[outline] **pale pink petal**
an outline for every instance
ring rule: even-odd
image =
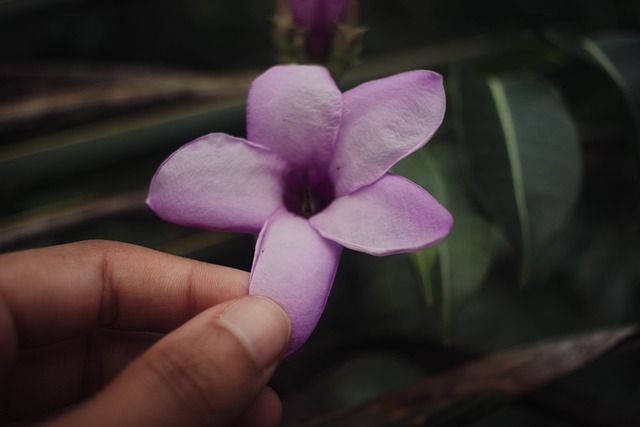
[[[254,143],[268,148],[279,154],[293,165],[300,167],[311,165],[326,166],[330,160],[339,126],[342,108],[342,95],[326,69],[318,66],[306,66],[284,65],[270,68],[252,83],[247,102],[247,138]]]
[[[263,295],[276,301],[285,309],[292,321],[292,336],[288,351],[292,352],[298,349],[309,337],[316,325],[322,313],[332,285],[342,249],[339,245],[322,237],[311,227],[306,219],[281,209],[265,224],[258,241],[251,276],[249,294],[254,295]]]
[[[412,71],[382,79],[365,83],[345,93],[343,97],[343,117],[330,170],[336,189],[336,196],[348,194],[355,190],[376,180],[389,170],[395,163],[424,145],[433,135],[443,120],[445,109],[445,96],[441,75],[430,71]]]
[[[283,187],[282,174],[287,165],[278,156],[264,149],[250,145],[247,141],[224,134],[216,133],[201,137],[184,146],[170,156],[159,168],[152,180],[147,203],[161,218],[178,224],[222,231],[233,231],[257,233],[268,218],[282,203]]]
[[[453,223],[452,216],[435,198],[419,186],[403,177],[391,174],[387,174],[370,186],[363,187],[352,194],[338,198],[323,211],[310,218],[311,225],[323,236],[348,248],[374,255],[386,255],[417,250],[441,240],[448,234]]]

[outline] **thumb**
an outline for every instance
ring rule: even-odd
[[[124,426],[214,426],[225,425],[245,414],[265,386],[287,346],[291,328],[289,320],[282,308],[267,298],[254,296],[219,305],[200,314],[161,340],[127,368],[105,389],[91,401],[59,420],[61,425]],[[268,398],[268,402],[279,404],[271,418],[280,416],[279,401]],[[261,420],[270,425],[275,421]],[[259,398],[255,403],[267,401]]]

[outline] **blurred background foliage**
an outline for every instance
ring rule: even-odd
[[[480,355],[558,335],[640,321],[639,171],[640,149],[640,2],[631,0],[446,0],[367,0],[360,3],[360,23],[367,28],[360,61],[340,82],[344,90],[364,81],[415,68],[431,68],[445,75],[449,108],[443,127],[428,145],[395,168],[429,190],[453,212],[456,225],[448,240],[415,254],[375,258],[346,250],[325,314],[307,346],[284,363],[272,382],[285,400],[285,424],[354,405]],[[93,238],[116,239],[206,261],[250,269],[254,237],[189,229],[160,221],[144,205],[147,186],[157,166],[171,152],[197,136],[215,131],[244,135],[244,99],[250,81],[278,58],[270,40],[273,3],[262,0],[137,0],[0,0],[0,252]],[[541,394],[469,418],[440,418],[440,425],[640,425],[640,377],[635,368],[638,350],[611,355],[543,389]]]

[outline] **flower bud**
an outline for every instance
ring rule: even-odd
[[[305,33],[305,41],[307,46],[308,52],[312,58],[321,58],[325,57],[330,46],[339,24],[343,23],[347,10],[349,0],[291,0],[291,9],[294,21]]]
[[[357,0],[277,0],[276,5],[277,9],[274,19],[275,28],[274,37],[282,62],[313,63],[320,63],[329,68],[333,75],[337,77],[356,61],[360,48],[360,43],[364,28],[357,26]]]

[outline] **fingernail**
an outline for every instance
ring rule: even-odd
[[[270,299],[258,296],[252,296],[243,298],[228,308],[218,320],[223,323],[236,335],[245,346],[258,367],[265,368],[269,367],[280,358],[286,348],[289,340],[291,328],[289,318],[282,308]]]

